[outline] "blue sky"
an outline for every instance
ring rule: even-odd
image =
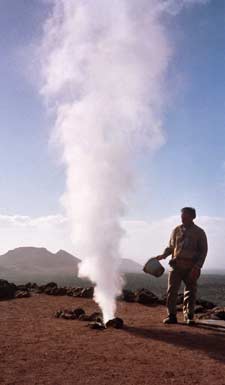
[[[225,134],[224,126],[225,121],[224,112],[225,75],[224,70],[224,49],[225,43],[223,30],[224,26],[223,18],[225,7],[224,1],[213,1],[204,6],[196,6],[184,11],[175,18],[170,29],[176,49],[175,57],[170,68],[172,79],[169,87],[177,89],[165,115],[165,126],[167,141],[149,162],[149,167],[145,171],[145,181],[149,180],[151,187],[147,194],[153,194],[150,205],[154,216],[166,216],[176,212],[181,207],[186,204],[195,206],[201,215],[225,215],[224,160]],[[149,169],[152,177],[148,178]]]
[[[38,37],[41,32],[42,24],[49,8],[39,1],[3,1],[0,4],[0,52],[1,58],[0,67],[1,79],[0,102],[1,119],[0,134],[1,139],[0,146],[0,161],[2,165],[0,173],[1,184],[0,201],[1,211],[7,214],[22,214],[34,216],[45,215],[55,212],[59,210],[59,198],[63,190],[64,184],[62,171],[55,159],[49,146],[50,123],[46,115],[46,111],[33,80],[29,76],[31,58],[29,47]]]
[[[136,193],[131,197],[128,218],[132,220],[155,221],[176,215],[183,206],[188,204],[196,207],[200,216],[225,217],[225,165],[224,96],[225,92],[224,53],[224,20],[225,2],[221,0],[214,0],[204,5],[193,5],[167,21],[167,29],[174,47],[174,56],[169,68],[168,79],[168,89],[169,95],[167,107],[164,113],[164,130],[167,142],[152,156],[146,154],[139,160],[138,167],[139,175]],[[31,0],[0,0],[0,76],[1,80],[0,97],[0,180],[1,184],[0,195],[0,214],[9,216],[22,215],[32,218],[63,214],[60,198],[65,188],[64,168],[59,164],[55,150],[49,144],[49,140],[52,122],[48,115],[35,83],[31,69],[33,60],[30,47],[40,38],[42,25],[50,9],[50,5],[43,1]]]

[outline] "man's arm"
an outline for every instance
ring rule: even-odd
[[[196,262],[196,266],[201,269],[205,261],[207,255],[208,249],[208,244],[206,235],[204,231],[202,231],[201,236],[199,240],[199,253],[198,258]]]
[[[190,275],[190,279],[194,281],[196,281],[199,277],[201,273],[201,269],[204,263],[208,250],[208,246],[206,234],[203,230],[199,240],[199,254],[195,264],[192,269]]]
[[[161,260],[166,258],[173,253],[175,242],[175,230],[177,229],[174,229],[171,235],[169,243],[169,246],[164,250],[163,254],[156,257],[159,260]]]

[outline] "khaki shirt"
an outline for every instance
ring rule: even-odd
[[[203,265],[208,251],[207,238],[204,230],[199,227],[193,223],[190,227],[186,228],[182,225],[177,226],[173,231],[170,240],[169,245],[164,252],[165,258],[172,254],[172,259],[181,267],[191,267],[195,265],[201,268]]]

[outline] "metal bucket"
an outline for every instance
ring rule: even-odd
[[[159,277],[163,274],[165,270],[164,268],[157,259],[158,258],[154,257],[148,260],[143,269],[144,272],[148,274],[150,274],[156,277]]]

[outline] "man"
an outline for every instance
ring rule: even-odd
[[[163,322],[166,324],[172,324],[177,323],[176,310],[176,306],[178,293],[182,280],[185,284],[183,308],[184,319],[188,325],[192,325],[194,322],[194,310],[196,298],[197,282],[208,251],[207,238],[205,232],[193,222],[196,217],[196,212],[194,208],[186,207],[181,210],[181,216],[182,224],[176,227],[173,231],[170,240],[169,245],[165,250],[163,254],[157,257],[158,260],[164,259],[171,255],[173,256],[169,263],[171,267],[168,278],[167,302],[168,316]]]

